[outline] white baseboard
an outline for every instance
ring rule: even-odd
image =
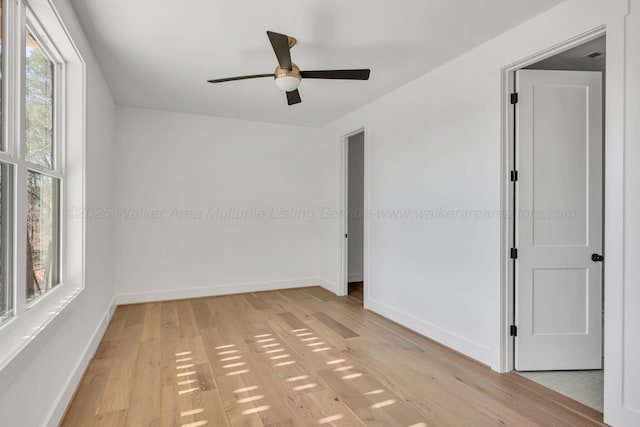
[[[338,295],[338,285],[333,282],[323,278],[319,278],[319,285],[325,289],[337,295]]]
[[[371,299],[366,299],[364,303],[365,308],[383,316],[424,336],[434,340],[482,363],[490,366],[492,354],[490,348],[448,331],[430,323],[404,313],[390,306],[375,301]]]
[[[89,341],[85,347],[81,358],[76,365],[72,374],[64,385],[48,418],[47,426],[54,427],[59,425],[65,413],[66,409],[76,390],[89,363],[95,354],[115,311],[116,306],[114,297]]]
[[[363,280],[363,274],[361,273],[357,274],[349,274],[348,277],[348,282],[362,282]]]
[[[235,284],[214,285],[212,286],[150,291],[144,292],[120,294],[116,296],[116,301],[118,305],[183,299],[235,294],[252,292],[298,288],[305,287],[320,286],[331,292],[336,293],[338,287],[332,282],[320,277],[311,277],[298,279],[269,281]]]

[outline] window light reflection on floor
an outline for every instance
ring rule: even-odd
[[[270,409],[270,406],[268,405],[258,407],[249,409],[242,411],[243,416],[244,415],[248,415],[253,414],[264,411]]]
[[[390,399],[378,403],[372,404],[371,407],[372,409],[376,409],[384,407],[389,406],[396,403],[396,400],[394,399]]]
[[[335,415],[319,419],[318,422],[318,424],[325,424],[340,420],[340,419],[344,418],[344,415],[342,414],[337,414]]]
[[[233,391],[234,394],[238,394],[256,390],[256,389],[260,388],[256,385],[252,385],[254,386],[250,386],[241,388],[234,390]]]

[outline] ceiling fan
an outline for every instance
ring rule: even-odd
[[[285,92],[287,97],[288,105],[299,104],[301,100],[298,88],[302,78],[325,79],[356,80],[369,80],[370,69],[332,70],[302,71],[291,60],[290,50],[296,43],[296,39],[283,34],[267,31],[267,34],[277,58],[279,64],[274,73],[266,74],[260,74],[208,80],[209,83],[218,83],[239,80],[269,77],[274,77],[276,85],[279,89]]]

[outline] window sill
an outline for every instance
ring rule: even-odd
[[[0,327],[0,394],[15,377],[20,374],[26,365],[42,348],[57,331],[56,324],[63,324],[65,319],[81,302],[84,288],[67,285],[59,285],[46,294],[23,314],[8,321]]]

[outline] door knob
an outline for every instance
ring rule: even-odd
[[[604,256],[602,255],[596,254],[592,254],[591,259],[594,262],[600,262],[604,261]]]

